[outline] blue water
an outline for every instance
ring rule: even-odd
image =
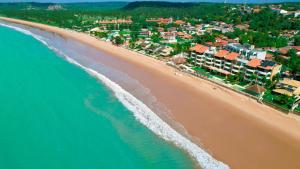
[[[104,168],[115,169],[145,168],[174,169],[182,169],[195,168],[194,163],[187,154],[170,143],[163,140],[155,135],[136,120],[131,112],[123,106],[110,90],[96,79],[78,67],[68,62],[34,38],[11,29],[0,26],[0,144],[0,168],[7,169],[96,169]]]

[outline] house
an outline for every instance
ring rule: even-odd
[[[185,34],[183,37],[183,39],[192,39],[193,37],[193,36],[189,34]]]
[[[289,49],[287,48],[280,48],[279,51],[280,54],[285,55],[288,53]]]
[[[220,38],[216,38],[215,41],[216,42],[208,42],[204,43],[208,46],[211,46],[219,48],[223,48],[228,45],[228,41],[224,40]]]
[[[254,13],[260,13],[261,9],[259,8],[255,8],[251,11]]]
[[[177,43],[176,34],[176,32],[162,32],[161,31],[160,36],[164,41],[162,42],[167,43]]]
[[[235,28],[237,28],[241,30],[248,30],[249,29],[249,25],[247,24],[238,24],[240,25],[236,25]]]
[[[288,11],[282,9],[276,8],[272,8],[272,11],[278,14],[280,14],[284,15],[288,14]]]
[[[173,48],[168,46],[166,46],[162,47],[159,51],[159,54],[164,57],[170,56],[171,52],[173,52]]]
[[[300,56],[300,46],[293,46],[292,48],[296,50],[297,51],[297,55]]]
[[[159,44],[155,43],[156,44],[151,44],[146,50],[147,53],[151,54],[155,54],[160,51],[160,49],[163,47]]]
[[[144,36],[148,37],[152,35],[152,32],[150,30],[146,29],[141,29],[140,33],[138,33],[142,36]]]
[[[277,83],[274,90],[272,92],[277,94],[291,96],[299,96],[300,94],[300,81],[289,79],[286,78],[282,80]]]
[[[296,18],[300,16],[300,11],[295,11],[294,16]]]
[[[174,23],[177,25],[181,25],[185,24],[185,21],[181,20],[176,20]]]

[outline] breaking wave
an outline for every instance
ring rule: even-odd
[[[215,159],[209,154],[202,149],[197,145],[176,131],[172,128],[156,114],[141,101],[136,98],[131,94],[125,90],[120,86],[109,79],[103,75],[94,70],[84,66],[74,60],[55,48],[48,45],[46,41],[42,37],[31,32],[27,30],[21,28],[0,23],[0,25],[11,28],[18,31],[31,36],[38,40],[48,47],[56,52],[60,55],[64,57],[67,61],[81,68],[91,75],[98,79],[105,85],[112,90],[117,99],[128,109],[132,112],[135,118],[141,123],[148,128],[157,135],[166,140],[172,142],[177,146],[182,149],[188,152],[198,163],[203,169],[229,169],[229,166]]]

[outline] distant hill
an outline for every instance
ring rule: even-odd
[[[157,17],[180,17],[198,17],[208,15],[224,15],[225,11],[225,7],[224,4],[219,3],[195,2],[176,2],[154,1],[140,1],[138,2],[132,2],[123,7],[122,10],[123,11],[128,15],[134,16]]]
[[[47,3],[29,2],[19,2],[15,3],[0,3],[0,8],[4,8],[16,10],[22,10],[26,9],[37,10],[44,10],[48,9],[49,6],[58,5],[62,6],[64,10],[69,10],[88,11],[98,11],[109,10],[118,9],[122,8],[128,4],[130,2],[93,2],[73,3]]]
[[[163,8],[184,8],[191,7],[195,5],[196,5],[196,3],[188,2],[175,2],[157,1],[138,1],[136,2],[132,2],[125,6],[123,9],[128,10],[132,10],[132,9],[148,7]]]

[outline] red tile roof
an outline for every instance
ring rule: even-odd
[[[199,53],[203,53],[210,48],[207,48],[209,47],[205,46],[198,44],[195,46],[190,48],[190,51],[193,51]]]
[[[226,56],[229,52],[230,51],[224,50],[220,50],[214,55],[217,57],[222,58]]]
[[[177,32],[177,35],[180,36],[184,36],[186,34],[183,32]]]
[[[186,39],[192,39],[194,37],[192,35],[188,34],[186,34],[186,36],[185,34],[183,38]]]
[[[284,48],[281,48],[279,51],[280,53],[284,55],[288,53],[288,49]]]
[[[257,59],[253,59],[251,60],[246,64],[249,66],[255,68],[261,64],[261,60]]]
[[[226,40],[224,40],[220,38],[216,38],[216,42],[222,44],[223,45],[227,45],[228,43],[228,41]]]
[[[239,54],[234,52],[232,52],[225,57],[227,60],[236,60],[234,59],[238,58]]]
[[[298,51],[300,51],[300,46],[294,46],[292,47]]]
[[[267,53],[266,56],[266,58],[270,58],[270,59],[274,57],[274,55],[269,53]]]
[[[186,23],[184,21],[180,20],[176,20],[175,23],[176,24],[180,25]]]
[[[213,46],[213,42],[206,42],[205,44],[209,46]]]

